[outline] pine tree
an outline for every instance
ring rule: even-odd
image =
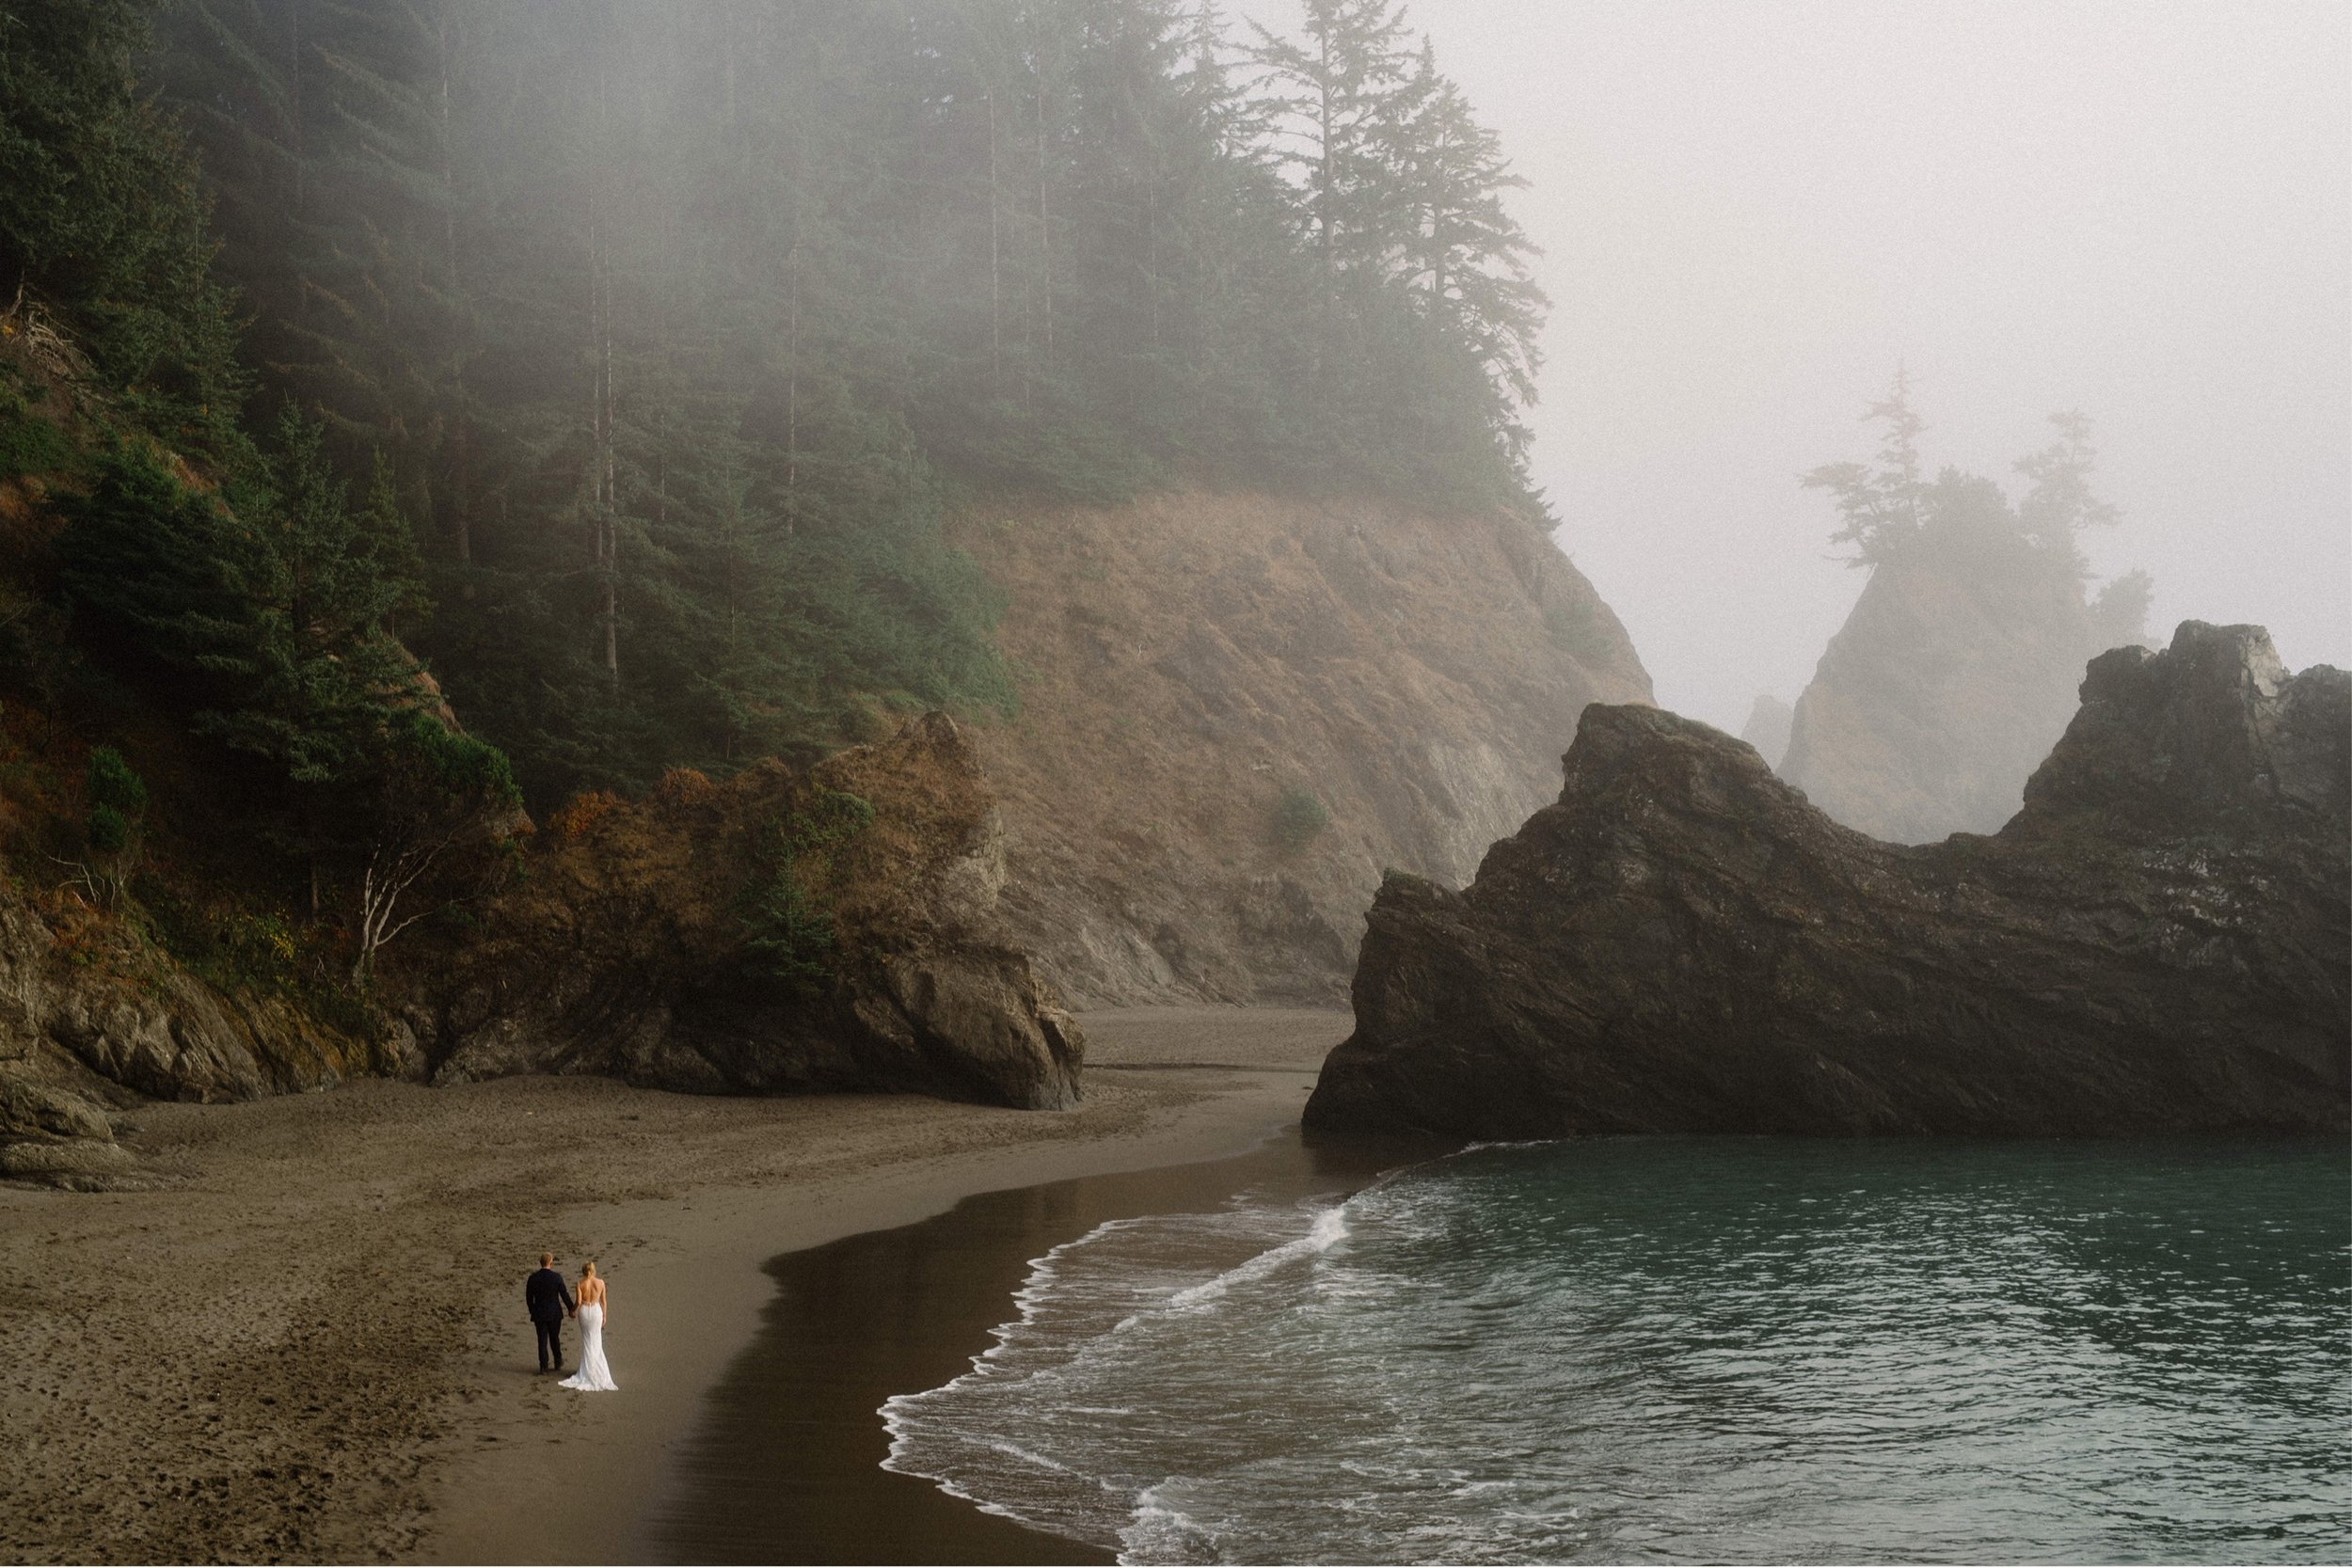
[[[384,573],[362,515],[354,513],[322,450],[323,427],[289,410],[278,420],[269,465],[270,489],[243,495],[244,516],[232,519],[255,536],[233,579],[239,601],[232,650],[210,656],[206,665],[234,682],[234,700],[198,717],[198,730],[272,764],[294,785],[342,786],[358,773],[371,736],[391,710],[411,700],[418,673],[414,660],[389,634],[389,620],[414,587]]]
[[[2032,483],[2017,512],[2026,535],[2041,547],[2063,555],[2080,569],[2081,560],[2074,537],[2086,528],[2111,526],[2120,519],[2118,509],[2093,493],[2090,483],[2096,457],[2089,417],[2073,411],[2049,416],[2058,437],[2049,446],[2018,461],[2014,467]]]
[[[2153,601],[2153,579],[2145,570],[2134,568],[2106,583],[2093,602],[2091,611],[2099,643],[2107,648],[2146,642],[2148,635],[2147,619]]]
[[[1428,314],[1443,332],[1483,366],[1495,385],[1520,403],[1533,403],[1541,357],[1536,340],[1548,301],[1527,274],[1535,250],[1504,204],[1504,192],[1527,187],[1525,179],[1511,172],[1497,135],[1481,123],[1458,85],[1438,73],[1433,55],[1424,44],[1419,97],[1422,103],[1407,142],[1406,176],[1418,210],[1414,224],[1419,239],[1411,281],[1428,302]]]
[[[320,856],[373,829],[364,799],[379,770],[386,731],[420,701],[418,664],[391,635],[388,621],[414,586],[386,570],[364,515],[355,514],[322,452],[322,427],[289,411],[280,418],[266,462],[238,475],[216,495],[188,487],[152,452],[130,443],[104,453],[88,492],[65,503],[70,525],[58,543],[61,584],[96,646],[112,650],[119,668],[189,714],[191,729],[252,765],[255,804],[285,813],[284,845],[310,862],[315,897]]]
[[[164,58],[167,85],[191,122],[230,239],[223,268],[258,309],[252,348],[277,389],[319,411],[335,434],[346,468],[364,473],[377,451],[392,460],[397,483],[422,513],[448,512],[465,554],[465,524],[441,449],[468,409],[462,380],[472,331],[457,276],[460,197],[452,103],[464,22],[453,0],[389,0],[363,7],[330,0],[192,0],[176,14]]]
[[[386,628],[397,636],[405,629],[417,630],[430,618],[433,604],[426,586],[427,568],[413,523],[403,506],[390,463],[378,451],[373,457],[370,478],[357,519],[353,547],[358,551],[367,570],[390,590],[382,612]]]
[[[1306,0],[1302,40],[1293,41],[1253,23],[1256,43],[1249,55],[1263,72],[1271,104],[1282,117],[1286,143],[1280,156],[1303,180],[1312,243],[1330,294],[1336,299],[1342,276],[1355,270],[1380,274],[1401,248],[1410,219],[1397,165],[1405,130],[1422,87],[1399,0]]]
[[[1927,427],[1913,406],[1908,371],[1899,363],[1885,396],[1868,405],[1861,419],[1883,426],[1877,467],[1851,462],[1824,465],[1806,473],[1800,481],[1805,487],[1829,490],[1836,499],[1842,520],[1832,543],[1851,547],[1851,564],[1865,565],[1886,560],[1917,536],[1924,523],[1927,492],[1917,443]]]
[[[247,385],[238,365],[229,296],[208,272],[214,250],[207,205],[178,132],[139,90],[133,68],[148,40],[156,0],[14,0],[0,16],[0,331],[48,333],[37,313],[54,311],[69,345],[78,343],[105,385],[165,435],[193,451],[221,453],[236,447],[235,422]]]

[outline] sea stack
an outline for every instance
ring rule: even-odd
[[[2070,723],[2084,664],[2106,649],[2146,642],[2147,578],[2129,572],[2087,599],[2083,564],[2070,541],[2037,540],[1991,485],[1958,479],[1930,488],[1923,526],[1881,560],[1796,703],[1778,752],[1747,735],[1777,772],[1837,822],[1878,838],[1908,844],[1934,842],[1954,832],[1994,833],[2018,811],[2024,784]]]
[[[1769,767],[1777,770],[1788,748],[1792,730],[1793,711],[1789,705],[1770,694],[1758,694],[1754,701],[1749,717],[1739,737],[1754,748]]]
[[[1591,706],[1566,759],[1563,796],[1493,849],[1462,893],[1408,876],[1389,879],[1373,907],[1353,987],[1357,1031],[1328,1058],[1306,1115],[1317,1130],[1422,1132],[1495,1140],[1605,1132],[2105,1134],[2201,1130],[2341,1131],[2347,1125],[2352,912],[2346,812],[2352,805],[2352,675],[2322,665],[2289,677],[2263,628],[2185,623],[2164,654],[2122,647],[2090,661],[2076,715],[2002,831],[1912,847],[1879,842],[1834,823],[1741,742],[1673,714],[1637,706]]]

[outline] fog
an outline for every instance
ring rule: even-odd
[[[1794,699],[1863,578],[1828,555],[1829,504],[1794,477],[1816,464],[1871,452],[1856,416],[1901,360],[1914,375],[1930,457],[2011,482],[2013,460],[2044,441],[2048,413],[2078,407],[2097,420],[2104,487],[2124,520],[2083,542],[2100,573],[2146,566],[2156,581],[2151,626],[2160,637],[2183,617],[2266,624],[2291,666],[2352,659],[2352,9],[2337,5],[1592,3],[1588,0],[1423,0],[1411,10],[1532,184],[1515,209],[1545,253],[1538,277],[1553,299],[1533,467],[1564,521],[1560,539],[1628,625],[1663,704],[1736,731],[1759,690]]]

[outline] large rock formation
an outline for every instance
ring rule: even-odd
[[[225,1101],[303,1090],[362,1075],[450,1082],[519,1072],[597,1072],[652,1086],[705,1092],[911,1091],[1020,1107],[1064,1107],[1077,1097],[1083,1036],[995,923],[1004,832],[977,758],[957,726],[936,713],[909,723],[892,741],[838,753],[804,774],[770,762],[719,784],[681,772],[646,801],[595,800],[558,815],[517,863],[508,887],[470,918],[418,927],[387,952],[379,980],[393,1015],[386,1028],[329,1024],[290,998],[209,985],[127,924],[69,895],[37,897],[0,880],[0,1177],[89,1189],[139,1185],[144,1179],[114,1134],[145,1100]],[[810,912],[830,923],[832,949],[799,985],[780,981],[749,944],[748,901],[788,858]],[[777,832],[833,791],[870,804],[872,821],[818,853],[779,853]]]
[[[1357,1032],[1330,1056],[1307,1112],[1311,1126],[1519,1139],[1598,1132],[2093,1133],[2211,1129],[2344,1129],[2352,1023],[2352,863],[2347,863],[2352,676],[2323,666],[2288,678],[2262,629],[2185,624],[2165,654],[2122,647],[2090,663],[2078,713],[2002,832],[1907,848],[1842,829],[1767,770],[1751,749],[1703,725],[1651,709],[1595,706],[1567,755],[1562,798],[1492,849],[1468,891],[1396,877],[1380,890],[1354,983]]]
[[[994,920],[1004,876],[1002,826],[976,753],[945,714],[914,720],[889,742],[839,752],[803,775],[771,761],[720,784],[677,773],[650,800],[560,813],[530,858],[530,873],[483,911],[481,937],[408,958],[409,1017],[439,1083],[524,1072],[595,1072],[650,1086],[706,1092],[900,1090],[1026,1108],[1063,1108],[1076,1100],[1084,1037],[1020,949],[1004,939]],[[767,973],[749,942],[748,903],[786,860],[832,937],[821,977],[795,986]],[[867,802],[872,819],[824,850],[782,848],[837,794]]]
[[[1647,701],[1650,685],[1619,623],[1570,562],[1531,522],[1501,512],[1440,516],[1371,501],[1179,493],[1115,508],[993,509],[965,515],[955,535],[1008,594],[1001,638],[1023,680],[1019,721],[977,732],[1008,821],[1008,922],[1057,984],[1089,1004],[1155,1001],[1336,1001],[1343,995],[1364,906],[1390,866],[1460,881],[1486,847],[1552,796],[1559,755],[1586,703]]]
[[[2142,639],[2145,578],[2128,577],[2095,602],[2086,599],[2072,554],[2037,546],[2025,537],[1997,497],[1961,486],[1916,538],[1878,566],[1795,705],[1784,755],[1771,759],[1777,771],[1835,819],[1875,837],[1903,843],[1928,842],[1958,831],[1994,832],[2019,808],[2024,783],[2068,725],[2083,664],[2101,650]]]

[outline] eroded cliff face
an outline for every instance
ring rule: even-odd
[[[1769,772],[1751,749],[1703,725],[1655,710],[1600,706],[1585,714],[1560,799],[1495,847],[1466,892],[1395,878],[1381,889],[1354,983],[1357,1033],[1331,1055],[1307,1111],[1311,1126],[1510,1138],[1606,1132],[2098,1133],[2209,1129],[2342,1130],[2347,1122],[2352,969],[2352,676],[2323,666],[2288,677],[2261,629],[2185,624],[2165,654],[2123,647],[2090,662],[2075,717],[2001,833],[1904,847],[1842,829]]]
[[[2068,726],[2084,663],[2099,652],[2143,636],[2136,612],[2087,601],[2070,562],[2029,546],[2009,527],[1947,519],[1905,554],[1878,565],[1794,708],[1778,772],[1836,820],[1878,838],[1902,843],[1926,843],[1955,832],[1995,832],[2019,808],[2025,782]]]
[[[1588,702],[1647,702],[1650,683],[1615,616],[1543,532],[1507,515],[1435,517],[1372,503],[1189,493],[1109,509],[987,510],[964,518],[956,535],[1009,595],[1001,639],[1023,679],[1020,720],[977,734],[1007,819],[1007,922],[1062,989],[1089,1004],[1199,999],[1225,1002],[1334,1001],[1343,994],[1368,900],[1388,867],[1459,881],[1490,844],[1552,794],[1557,756]]]

